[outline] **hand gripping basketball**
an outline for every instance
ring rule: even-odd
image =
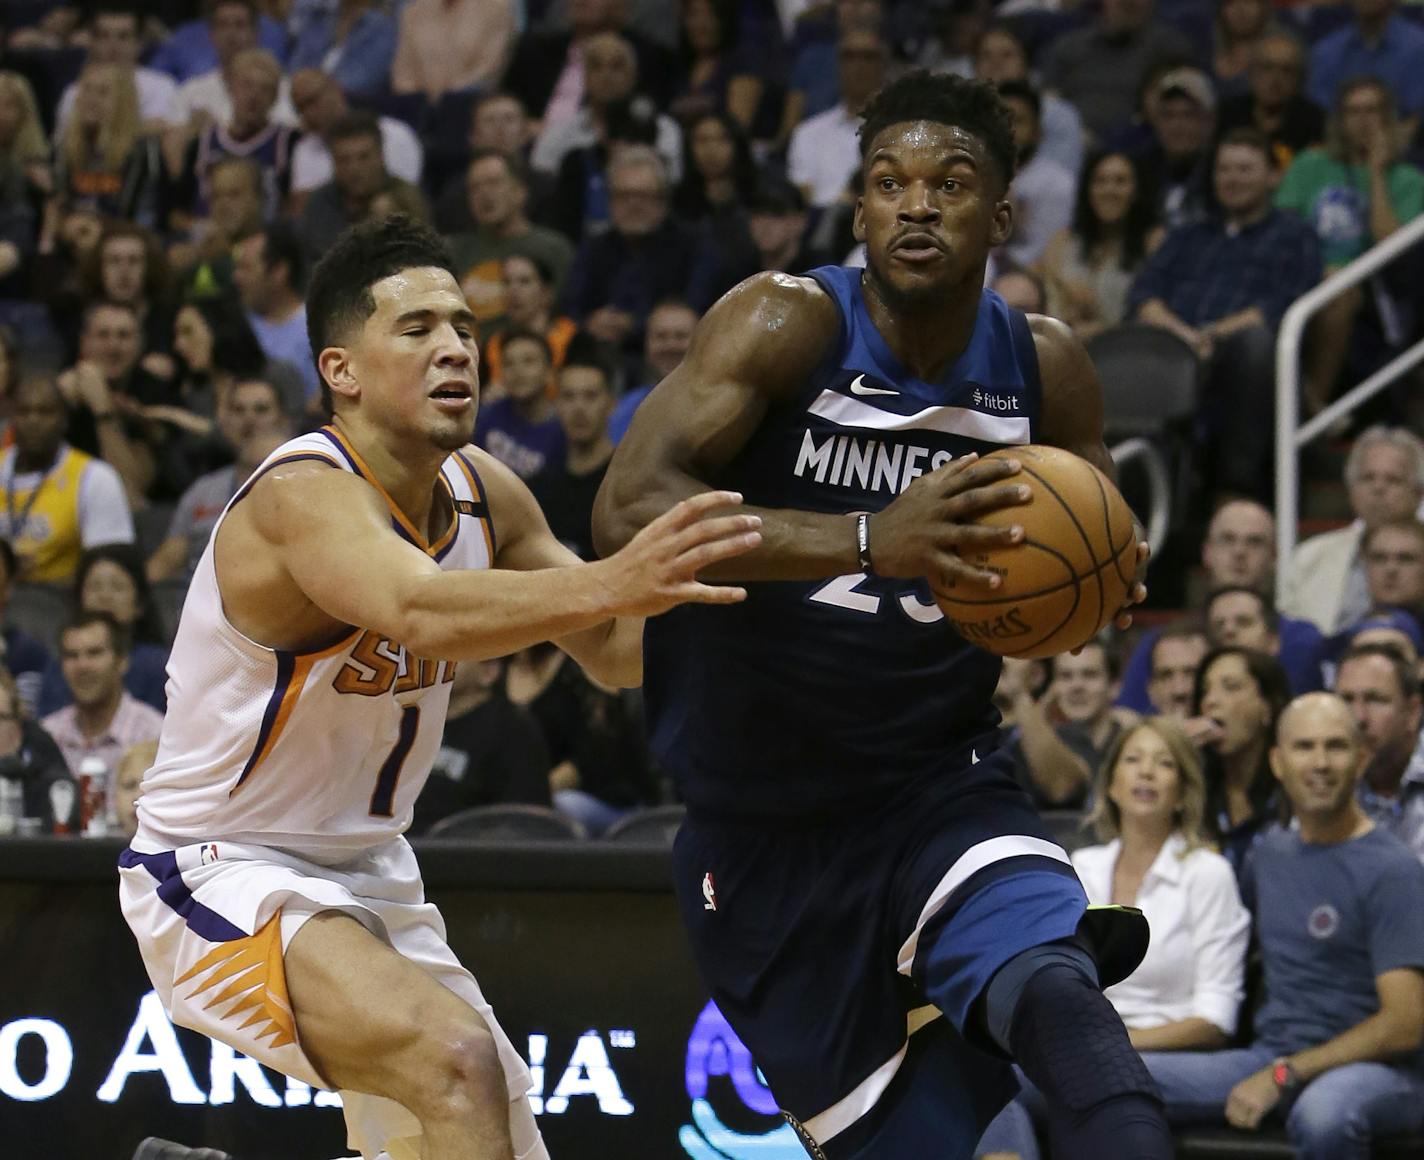
[[[716,563],[750,551],[761,543],[760,516],[742,514],[713,516],[712,512],[737,506],[743,501],[739,492],[709,491],[685,499],[643,528],[625,547],[603,562],[609,576],[619,616],[654,616],[685,602],[724,604],[745,600],[746,591],[743,587],[705,584],[695,579],[698,572]]]

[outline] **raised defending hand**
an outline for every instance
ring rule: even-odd
[[[971,453],[915,480],[905,492],[870,520],[870,551],[876,574],[896,578],[928,577],[936,584],[947,587],[951,581],[966,581],[990,588],[998,586],[999,578],[990,571],[969,565],[961,556],[1021,542],[1024,530],[1017,526],[982,526],[968,521],[983,513],[1025,503],[1032,497],[1028,485],[1012,480],[1022,466],[1016,459],[981,461]]]
[[[738,492],[716,491],[701,493],[684,500],[643,528],[626,546],[601,564],[607,570],[619,616],[654,616],[685,602],[728,604],[746,599],[746,590],[740,587],[703,584],[695,579],[700,570],[753,549],[761,542],[760,517],[752,515],[712,516],[715,511],[739,505],[743,499]]]

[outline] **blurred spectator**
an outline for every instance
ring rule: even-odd
[[[991,287],[1011,308],[1028,313],[1046,313],[1046,287],[1041,278],[1030,270],[1015,266],[1009,266],[994,274]]]
[[[548,32],[530,30],[520,39],[504,78],[504,87],[519,99],[528,115],[548,128],[577,114],[586,94],[588,63],[584,54],[591,37],[614,31],[633,46],[637,59],[636,73],[657,105],[666,105],[674,78],[671,52],[624,25],[622,0],[570,0],[568,16],[569,31]]]
[[[344,92],[336,80],[313,66],[296,72],[291,77],[292,100],[300,118],[301,137],[292,152],[291,189],[293,194],[305,194],[329,182],[333,176],[332,156],[326,137],[351,111]],[[382,142],[382,154],[387,172],[417,186],[423,177],[424,150],[414,130],[404,122],[393,117],[379,116],[377,120]]]
[[[1287,676],[1276,659],[1250,649],[1226,646],[1210,650],[1199,665],[1193,696],[1194,716],[1181,724],[1203,753],[1207,785],[1208,818],[1215,831],[1222,851],[1239,875],[1248,854],[1265,830],[1278,820],[1279,812],[1269,753],[1278,717],[1291,698]]]
[[[102,615],[112,619],[123,635],[125,658],[122,685],[135,699],[161,712],[166,707],[166,632],[153,601],[138,548],[131,544],[109,544],[86,551],[75,574],[73,590],[74,608],[79,616]],[[42,681],[37,711],[42,717],[72,703],[75,696],[62,656],[47,668]]]
[[[698,253],[693,233],[669,214],[669,181],[660,155],[648,146],[627,146],[609,161],[610,231],[583,241],[568,279],[565,301],[569,313],[595,338],[614,347],[639,348],[648,313],[661,298],[684,296],[690,283]]]
[[[1119,674],[1116,660],[1102,642],[1092,640],[1076,655],[1062,654],[1051,659],[1048,685],[1041,697],[1034,697],[1033,665],[1022,660],[1007,660],[999,691],[1010,699],[1015,724],[1012,739],[1016,776],[1042,808],[1071,809],[1083,806],[1095,771],[1124,728],[1136,720],[1134,714],[1112,709]]]
[[[1049,240],[1041,262],[1047,297],[1047,312],[1069,324],[1084,341],[1124,321],[1132,278],[1150,253],[1161,243],[1162,231],[1155,223],[1152,204],[1135,161],[1122,152],[1096,153],[1087,163],[1077,189],[1072,224]]]
[[[1412,120],[1424,112],[1424,71],[1419,66],[1424,57],[1424,30],[1398,14],[1397,0],[1350,0],[1353,22],[1315,43],[1311,57],[1309,90],[1311,98],[1323,108],[1334,108],[1341,84],[1358,76],[1376,77],[1386,85],[1404,116]]]
[[[512,253],[501,261],[504,314],[496,323],[497,329],[480,347],[481,364],[482,400],[494,401],[484,389],[484,385],[503,387],[502,355],[505,331],[526,330],[543,336],[548,344],[553,368],[562,365],[566,351],[578,328],[572,319],[554,312],[556,298],[553,270],[540,258],[523,253]]]
[[[133,522],[122,481],[112,466],[67,446],[63,437],[69,419],[64,399],[57,385],[46,378],[22,381],[16,390],[13,445],[0,453],[0,490],[5,506],[1,534],[12,544],[21,561],[19,577],[24,582],[62,583],[73,578],[83,550],[104,544],[134,540]]]
[[[279,59],[284,59],[287,51],[287,35],[281,23],[260,11],[256,0],[203,0],[200,4],[188,6],[189,10],[196,7],[203,13],[202,17],[176,26],[154,53],[150,64],[174,77],[180,84],[218,67],[233,53],[245,47],[262,46]]]
[[[681,0],[681,57],[678,70],[678,87],[668,106],[669,113],[684,125],[709,114],[721,113],[730,117],[745,135],[752,135],[766,87],[762,74],[750,58],[749,45],[738,43],[736,22],[740,5],[722,0]]]
[[[257,6],[250,0],[212,0],[208,7],[207,26],[214,52],[214,63],[204,71],[183,79],[178,91],[178,120],[183,123],[183,132],[196,133],[211,123],[228,124],[233,116],[232,65],[245,50],[264,48],[278,61],[285,56],[285,44],[273,46],[260,42]],[[286,79],[281,77],[272,119],[287,125],[295,125],[297,121]]]
[[[1138,156],[1139,167],[1156,206],[1156,222],[1169,230],[1201,220],[1206,214],[1208,176],[1216,100],[1209,78],[1197,68],[1170,69],[1160,77],[1146,103],[1151,137]]]
[[[145,564],[145,575],[151,584],[171,580],[189,582],[221,513],[243,483],[277,446],[291,437],[293,424],[277,387],[262,378],[236,381],[219,399],[217,407],[217,428],[223,442],[234,454],[234,462],[197,478],[184,492],[178,502],[165,538]]]
[[[799,187],[812,207],[825,207],[840,198],[848,181],[861,165],[858,137],[861,109],[881,87],[885,80],[890,51],[882,38],[871,30],[854,30],[843,33],[838,44],[838,67],[842,99],[833,107],[800,123],[791,134],[787,157],[788,177]]]
[[[1321,142],[1324,136],[1324,113],[1320,107],[1303,95],[1306,63],[1306,50],[1297,36],[1284,30],[1275,30],[1267,33],[1255,43],[1249,77],[1249,91],[1224,98],[1217,111],[1217,132],[1220,137],[1236,128],[1253,127],[1265,134],[1273,146],[1278,166],[1284,172],[1299,152]]]
[[[1070,857],[1091,905],[1135,906],[1144,912],[1153,932],[1146,956],[1129,978],[1104,991],[1126,1026],[1131,1043],[1140,1051],[1187,1051],[1224,1047],[1235,1033],[1244,991],[1245,963],[1250,936],[1250,916],[1242,903],[1231,865],[1213,849],[1205,817],[1206,791],[1200,758],[1181,728],[1159,717],[1124,731],[1095,770],[1091,822],[1102,844],[1075,850]],[[988,1127],[975,1155],[1040,1160],[1037,1129],[1047,1118],[1041,1094],[1021,1077],[1019,1096]]]
[[[27,296],[22,275],[37,247],[37,217],[30,193],[26,171],[20,164],[8,158],[0,157],[0,297],[22,298]]]
[[[1222,94],[1244,92],[1257,46],[1273,30],[1274,8],[1271,0],[1217,0],[1213,32],[1212,74]]]
[[[106,767],[106,801],[114,801],[113,775],[123,754],[136,744],[157,739],[162,729],[163,713],[135,699],[124,687],[124,676],[129,662],[127,634],[114,617],[104,612],[79,612],[60,633],[61,665],[66,683],[73,689],[73,703],[45,715],[40,722],[58,746],[71,773],[77,775],[85,759],[98,756]]]
[[[390,71],[391,90],[398,94],[423,94],[433,107],[446,94],[497,84],[509,57],[516,31],[513,0],[407,0],[400,11],[394,58]]]
[[[1017,167],[1009,189],[1009,199],[1014,208],[1013,231],[1002,252],[1015,264],[1026,267],[1038,263],[1051,237],[1069,227],[1072,217],[1075,182],[1072,171],[1037,153],[1041,137],[1041,104],[1038,92],[1025,82],[1008,81],[999,86],[999,93],[1011,116],[1017,153]]]
[[[131,839],[136,835],[138,823],[136,806],[141,790],[143,777],[156,759],[159,742],[155,739],[138,743],[127,750],[120,759],[114,775],[114,808],[120,836]]]
[[[674,193],[673,208],[685,220],[693,222],[709,221],[713,230],[734,229],[746,230],[740,216],[756,190],[758,173],[749,142],[741,128],[726,112],[704,113],[688,122],[684,140],[685,154],[681,179]]]
[[[1413,516],[1424,502],[1424,444],[1408,429],[1373,426],[1360,435],[1352,447],[1344,469],[1347,494],[1355,520],[1350,526],[1313,536],[1297,546],[1287,567],[1279,607],[1285,614],[1313,621],[1327,635],[1355,623],[1372,610],[1362,549],[1363,536],[1368,529]]]
[[[1273,429],[1275,330],[1287,306],[1317,283],[1321,267],[1314,234],[1298,219],[1271,206],[1274,165],[1269,143],[1255,130],[1237,130],[1223,139],[1214,158],[1214,188],[1222,216],[1172,231],[1140,270],[1129,293],[1129,310],[1142,321],[1176,334],[1196,352],[1207,376],[1203,406],[1210,477],[1220,492],[1259,496],[1270,492],[1272,448],[1259,434]]]
[[[582,104],[573,115],[553,122],[546,121],[532,149],[529,162],[533,168],[551,174],[558,173],[566,156],[575,151],[608,141],[609,120],[622,115],[632,106],[648,105],[646,111],[635,109],[644,119],[654,121],[657,147],[674,178],[679,177],[682,158],[682,134],[672,117],[657,112],[645,99],[637,97],[639,86],[638,60],[632,43],[622,34],[604,31],[587,38],[582,48],[585,79]]]
[[[474,441],[526,481],[564,455],[564,435],[550,398],[551,355],[548,342],[540,333],[511,328],[503,333],[501,361],[504,397],[480,408]]]
[[[747,213],[748,232],[756,249],[760,270],[778,270],[795,274],[809,269],[819,263],[808,247],[807,232],[810,222],[806,201],[798,188],[788,182],[763,182],[748,202]]]
[[[1195,57],[1191,44],[1179,31],[1153,20],[1153,0],[1103,0],[1097,20],[1092,26],[1068,32],[1051,45],[1044,63],[1044,85],[1076,106],[1088,130],[1101,141],[1106,139],[1131,119],[1138,94],[1149,73],[1163,63],[1186,63]]]
[[[20,560],[8,539],[0,538],[0,625],[0,666],[13,677],[19,698],[27,712],[33,712],[37,703],[44,672],[51,662],[48,649],[19,626],[5,621],[6,614],[20,567]]]
[[[1396,608],[1403,609],[1418,620],[1424,613],[1424,521],[1411,517],[1365,530],[1361,545],[1372,612]]]
[[[103,216],[127,219],[150,228],[161,226],[164,214],[164,165],[158,139],[145,131],[141,124],[133,78],[116,65],[89,65],[80,76],[73,114],[56,144],[55,200],[49,212],[60,213],[84,206]]]
[[[670,299],[659,303],[650,314],[645,332],[643,358],[644,382],[625,391],[617,400],[607,424],[609,438],[616,445],[626,432],[636,410],[656,385],[673,372],[681,363],[687,354],[699,316],[696,310],[682,300]]]
[[[1249,1132],[1280,1118],[1300,1160],[1342,1160],[1368,1157],[1373,1139],[1416,1131],[1424,1124],[1424,1076],[1418,1071],[1418,1051],[1424,1031],[1424,923],[1424,869],[1397,839],[1374,827],[1355,800],[1361,749],[1349,708],[1329,694],[1308,694],[1282,714],[1271,755],[1271,764],[1295,816],[1297,828],[1275,830],[1259,843],[1241,888],[1256,919],[1256,940],[1263,968],[1265,1000],[1255,1017],[1251,1046],[1211,1053],[1149,1053],[1143,1058],[1161,1090],[1169,1122],[1180,1125],[1226,1123]]]
[[[1391,93],[1386,85],[1370,77],[1349,79],[1339,87],[1328,127],[1327,147],[1308,149],[1295,159],[1275,195],[1276,204],[1301,216],[1318,236],[1326,274],[1336,271],[1424,211],[1424,173],[1399,159],[1403,143]],[[1307,416],[1329,404],[1349,352],[1355,324],[1368,294],[1374,299],[1389,345],[1398,345],[1404,337],[1398,317],[1399,308],[1383,276],[1379,275],[1333,298],[1313,319],[1302,384],[1302,398]]]
[[[572,354],[555,374],[554,409],[564,436],[563,457],[546,463],[541,471],[529,479],[529,489],[539,504],[555,537],[583,560],[597,559],[592,543],[591,520],[594,502],[615,447],[607,431],[614,400],[610,369],[596,358]]]
[[[1197,674],[1209,647],[1204,630],[1199,621],[1190,618],[1173,622],[1156,635],[1149,648],[1147,657],[1149,674],[1147,687],[1150,711],[1183,723],[1190,720],[1195,710],[1194,695]],[[1202,732],[1198,726],[1194,732]]]
[[[176,84],[170,75],[153,68],[140,66],[138,62],[142,47],[144,12],[139,4],[105,1],[95,8],[88,22],[88,48],[85,64],[114,65],[132,76],[137,94],[140,118],[151,130],[179,121]],[[55,117],[57,132],[62,134],[78,99],[78,82],[66,87],[60,99]]]
[[[1137,906],[1148,916],[1154,936],[1147,956],[1130,978],[1105,992],[1127,1024],[1131,1042],[1139,1051],[1196,1050],[1224,1046],[1234,1034],[1244,991],[1244,971],[1251,924],[1229,863],[1212,849],[1206,813],[1206,786],[1200,758],[1184,732],[1172,721],[1160,718],[1142,722],[1120,736],[1098,768],[1092,820],[1104,845],[1082,848],[1071,856],[1091,903]]]
[[[1354,713],[1361,740],[1364,767],[1359,790],[1360,805],[1376,826],[1394,835],[1424,861],[1424,750],[1421,746],[1421,702],[1419,677],[1415,667],[1390,644],[1353,645],[1341,658],[1334,690]]]
[[[1057,163],[1077,177],[1080,173],[1084,157],[1084,127],[1077,110],[1071,103],[1052,93],[1040,92],[1040,138],[1036,155]],[[1000,87],[1011,81],[1037,86],[1030,73],[1027,47],[1017,31],[1010,24],[995,24],[984,30],[974,53],[974,77],[989,81]]]
[[[503,689],[504,659],[462,662],[455,673],[442,742],[429,779],[416,802],[411,832],[418,834],[427,831],[434,822],[464,810],[493,804],[516,803],[550,806],[550,759],[538,724],[526,708],[511,704]]]
[[[165,352],[170,348],[172,336],[172,312],[169,302],[169,274],[165,258],[154,233],[131,223],[116,221],[105,225],[102,236],[80,271],[85,301],[92,303],[102,301],[130,307],[137,316],[141,332],[140,349],[147,352]]]
[[[536,128],[518,97],[508,91],[496,90],[479,95],[472,103],[466,153],[459,159],[462,163],[457,173],[449,177],[436,200],[435,221],[440,233],[453,234],[473,228],[473,221],[470,215],[463,162],[466,157],[485,150],[495,150],[522,166],[529,193],[528,212],[532,220],[549,225],[555,179],[553,175],[533,170],[529,165],[529,156]]]
[[[456,269],[461,275],[461,287],[478,322],[484,325],[506,313],[501,260],[514,253],[530,254],[553,273],[556,295],[573,260],[573,249],[566,237],[546,227],[532,225],[526,215],[528,191],[521,165],[503,153],[487,150],[473,155],[466,170],[466,186],[474,228],[448,239]]]
[[[20,74],[9,71],[0,71],[0,156],[18,165],[24,171],[29,188],[36,197],[47,197],[52,193],[54,180],[51,165],[51,149],[30,82]]]
[[[378,97],[388,89],[396,47],[397,22],[380,0],[295,0],[291,17],[292,44],[286,67],[293,73],[293,101],[300,113],[301,103],[296,92],[296,72],[309,69],[329,78],[344,94],[364,98]],[[391,165],[392,172],[416,182],[419,176],[409,177]]]
[[[1281,618],[1263,589],[1245,586],[1228,586],[1216,589],[1208,598],[1204,610],[1208,641],[1213,647],[1230,646],[1252,649],[1276,658],[1287,673],[1293,694],[1319,690],[1322,686],[1321,664],[1324,642],[1319,630],[1307,622],[1296,622],[1298,629],[1292,648],[1287,652]]]
[[[233,251],[233,277],[250,327],[267,361],[285,363],[299,373],[308,406],[319,400],[320,383],[308,334],[304,298],[306,270],[302,242],[294,230],[285,224],[270,226],[239,241]]]
[[[623,696],[598,689],[558,647],[545,643],[510,657],[506,687],[511,702],[528,708],[540,724],[554,766],[549,775],[554,807],[585,825],[593,836],[600,836],[615,820],[641,805],[654,804],[658,792],[641,732]]]
[[[41,833],[52,833],[56,828],[55,803],[72,805],[75,800],[75,787],[64,757],[55,742],[40,724],[29,718],[15,692],[12,682],[0,679],[0,777],[19,782],[23,788],[23,817],[40,819]],[[78,831],[77,818],[67,811],[58,820],[67,830]],[[55,785],[68,786],[55,791]]]
[[[175,202],[205,217],[209,201],[208,176],[216,159],[227,156],[249,158],[257,164],[262,172],[264,217],[274,217],[282,207],[289,189],[292,152],[297,133],[291,124],[273,121],[272,113],[282,75],[279,63],[263,49],[248,49],[236,55],[228,70],[232,115],[226,122],[210,122],[188,145],[182,158]]]
[[[231,250],[239,239],[261,229],[264,223],[262,171],[256,162],[249,158],[225,157],[214,162],[208,173],[209,218],[195,225],[196,245],[182,244],[170,248],[170,263],[182,271],[179,297],[200,298],[231,297],[233,292]]]
[[[811,4],[800,14],[791,44],[793,55],[783,124],[787,139],[796,124],[834,108],[841,99],[841,82],[837,47],[841,36],[851,32],[868,32],[878,37],[886,35],[887,21],[884,0],[835,0],[834,4]],[[930,35],[916,64],[934,71],[968,71],[948,68],[939,54],[941,43]],[[940,30],[937,21],[932,33]]]
[[[143,353],[141,328],[137,313],[131,305],[99,301],[84,309],[75,364],[60,374],[56,382],[70,409],[66,439],[79,450],[102,458],[120,474],[132,504],[139,504],[155,481],[154,457],[134,416],[135,407],[153,400],[162,387],[139,363]]]
[[[413,185],[391,174],[384,164],[382,136],[378,121],[369,114],[357,112],[339,121],[328,131],[327,140],[333,158],[333,180],[311,192],[303,208],[300,227],[309,258],[314,260],[326,252],[345,229],[367,219],[379,194],[400,192],[423,207],[423,199]]]
[[[1420,669],[1419,663],[1424,654],[1424,629],[1413,615],[1399,608],[1372,614],[1340,634],[1329,643],[1337,649],[1337,655],[1357,645],[1385,645],[1397,652],[1424,680],[1424,670]],[[1332,665],[1330,671],[1332,678],[1338,666]]]
[[[1278,637],[1278,656],[1289,677],[1293,690],[1308,691],[1319,687],[1325,643],[1317,626],[1310,621],[1285,616],[1266,604],[1275,582],[1275,519],[1269,510],[1255,501],[1237,500],[1222,504],[1210,520],[1202,546],[1202,559],[1209,589],[1217,593],[1241,589],[1260,594],[1263,621],[1274,625],[1273,631]],[[1119,704],[1145,713],[1152,706],[1149,697],[1150,657],[1158,634],[1150,629],[1142,635],[1126,667]],[[1240,640],[1214,639],[1213,643],[1247,643]],[[1242,597],[1235,603],[1247,603]]]

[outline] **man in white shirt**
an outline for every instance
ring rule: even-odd
[[[88,612],[78,614],[60,634],[61,669],[74,695],[74,703],[43,718],[41,724],[58,745],[72,774],[77,775],[84,760],[98,757],[104,764],[110,801],[112,776],[124,752],[138,743],[157,739],[162,729],[163,715],[126,692],[122,681],[129,662],[127,633],[108,612]]]
[[[884,40],[872,30],[855,29],[842,34],[838,46],[839,75],[842,98],[839,104],[799,124],[790,136],[787,173],[813,207],[824,208],[840,198],[860,165],[858,134],[861,108],[885,81],[889,52]]]
[[[185,82],[177,90],[177,121],[191,127],[211,121],[226,125],[232,118],[232,100],[229,90],[229,69],[242,50],[259,47],[257,8],[250,0],[216,0],[209,10],[208,19],[211,39],[220,65]],[[296,126],[297,116],[292,106],[286,77],[280,81],[278,97],[272,115],[274,122]]]
[[[1042,136],[1040,94],[1025,81],[1006,81],[999,88],[999,95],[1012,114],[1019,166],[1011,184],[1009,197],[1014,207],[1013,234],[1004,248],[1009,258],[1017,265],[1027,267],[1037,263],[1053,234],[1070,227],[1076,194],[1076,181],[1072,172],[1038,151]]]
[[[138,96],[141,118],[145,123],[165,125],[180,121],[176,82],[165,73],[138,65],[142,14],[138,5],[126,3],[105,3],[94,13],[89,25],[89,49],[85,65],[110,64],[132,71]],[[62,134],[77,100],[78,84],[76,80],[67,86],[59,102],[56,118],[58,136]]]
[[[1355,623],[1370,611],[1370,598],[1365,572],[1362,542],[1367,529],[1415,515],[1424,501],[1424,443],[1406,428],[1379,425],[1369,428],[1358,437],[1346,463],[1345,476],[1348,497],[1355,520],[1350,526],[1315,536],[1298,545],[1287,564],[1279,607],[1283,613],[1313,621],[1327,635]]]
[[[233,249],[233,280],[254,333],[268,360],[290,364],[301,376],[308,404],[318,398],[320,386],[309,341],[303,296],[305,267],[302,244],[293,230],[284,224],[269,225],[239,240]]]
[[[291,99],[298,114],[303,135],[293,151],[291,178],[292,194],[303,194],[328,183],[333,177],[332,157],[325,138],[326,133],[351,112],[344,92],[336,81],[317,68],[298,70],[291,78]],[[404,122],[388,116],[379,116],[378,121],[386,170],[391,174],[413,184],[420,184],[424,159],[423,148],[414,130]]]

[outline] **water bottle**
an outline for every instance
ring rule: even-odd
[[[24,792],[23,785],[19,780],[7,777],[0,777],[0,836],[11,836],[18,830],[20,820],[24,814]]]

